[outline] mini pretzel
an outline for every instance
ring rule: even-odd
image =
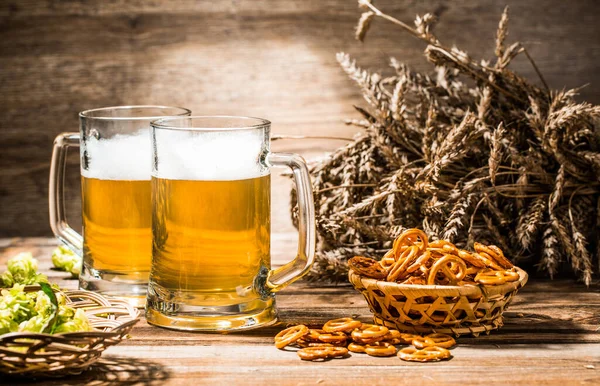
[[[342,357],[348,355],[348,349],[344,347],[306,347],[298,350],[297,355],[303,360],[309,360],[328,359]]]
[[[381,357],[385,357],[392,356],[396,354],[397,350],[392,344],[385,342],[378,342],[373,344],[365,346],[365,353],[371,356]]]
[[[388,343],[392,345],[397,345],[404,344],[402,339],[398,338],[394,338],[390,339],[385,339],[379,342],[386,343]]]
[[[389,330],[387,327],[375,324],[363,323],[360,328],[353,331],[354,332],[358,331],[363,335],[359,336],[363,338],[378,337],[382,337],[388,334]]]
[[[478,267],[468,267],[467,270],[466,274],[469,275],[475,275],[481,271],[482,269]]]
[[[355,337],[352,338],[352,339],[354,343],[361,344],[359,345],[364,345],[373,344],[384,340],[384,338],[383,337],[379,337],[373,338],[362,339]]]
[[[434,347],[427,347],[423,349],[417,349],[413,347],[408,347],[401,349],[398,353],[399,358],[406,361],[427,362],[439,361],[441,360],[450,358],[451,354],[447,349],[433,346]]]
[[[449,281],[451,285],[455,285],[465,277],[466,275],[467,268],[463,260],[456,256],[452,255],[445,255],[434,264],[431,269],[427,280],[427,284],[430,285],[436,284],[436,277],[438,273],[442,273]]]
[[[387,327],[376,325],[367,324],[363,324],[360,329],[356,329],[351,333],[351,337],[355,340],[365,341],[382,338],[388,334],[389,330]]]
[[[401,338],[401,334],[400,331],[393,329],[389,329],[388,333],[384,336],[384,339],[387,340]]]
[[[494,245],[487,246],[481,243],[475,242],[474,245],[474,249],[481,254],[484,253],[490,256],[492,260],[504,269],[508,269],[513,267],[513,265],[504,255],[501,249]]]
[[[395,252],[396,258],[397,260],[401,252],[400,248],[405,245],[414,245],[417,237],[421,239],[421,244],[419,248],[422,252],[426,251],[428,247],[428,239],[426,234],[422,231],[418,229],[414,228],[406,231],[401,234],[394,242],[393,248]]]
[[[486,285],[499,285],[504,284],[507,282],[511,282],[519,280],[519,276],[518,272],[507,270],[500,270],[496,271],[492,270],[488,270],[479,272],[475,278],[475,282]]]
[[[411,246],[402,253],[396,262],[391,268],[387,274],[387,281],[393,282],[402,274],[404,273],[411,262],[418,252],[419,250],[417,246]]]
[[[445,245],[449,245],[450,246],[455,247],[454,244],[450,243],[449,241],[443,240],[440,239],[440,240],[431,241],[429,244],[429,248],[438,248],[442,249]]]
[[[410,276],[410,277],[402,282],[400,283],[403,284],[422,285],[428,284],[426,283],[428,282],[424,278],[416,276]]]
[[[353,342],[354,343],[350,343],[347,348],[348,348],[349,351],[357,353],[364,353],[365,351],[365,345],[363,345]]]
[[[401,333],[400,335],[400,339],[403,341],[400,343],[407,344],[412,344],[413,340],[421,337],[422,336],[408,333]]]
[[[328,333],[320,334],[318,337],[319,341],[326,343],[330,343],[335,345],[339,344],[343,344],[346,342],[347,338],[346,334],[342,332],[331,332],[333,333]]]
[[[495,270],[502,270],[503,268],[498,265],[491,257],[491,256],[484,252],[474,252],[472,255],[479,260],[487,267],[491,268]]]
[[[406,270],[407,273],[411,273],[417,270],[422,266],[423,266],[428,262],[431,257],[431,251],[427,250],[419,256],[415,262],[409,266]]]
[[[274,339],[276,348],[281,349],[295,342],[307,334],[309,331],[308,327],[304,325],[297,325],[288,328],[281,331],[276,335]]]
[[[396,261],[394,257],[392,256],[384,256],[380,261],[379,263],[383,269],[384,269],[387,271],[394,265]]]
[[[320,329],[309,329],[309,331],[302,339],[307,341],[308,342],[320,342],[319,339],[319,335],[326,333],[324,330]]]
[[[448,349],[457,344],[454,338],[448,335],[444,334],[434,333],[435,334],[430,334],[424,337],[420,337],[413,340],[412,344],[417,348],[422,349],[426,347],[431,347],[435,346]]]
[[[333,347],[336,345],[329,343],[328,343],[308,341],[303,338],[300,338],[299,340],[295,342],[295,344],[302,348],[311,347]]]
[[[431,253],[432,257],[437,258],[444,257],[442,256],[449,253],[445,250],[446,249],[441,248],[430,248],[427,250]],[[450,254],[452,254],[451,252]]]
[[[454,244],[449,243],[445,245],[442,248],[445,253],[450,254],[458,255],[459,250],[458,249]]]
[[[391,259],[395,260],[395,253],[394,249],[389,249],[384,255],[382,259],[382,260],[388,258],[393,258]]]
[[[400,245],[396,243],[396,240],[394,243],[395,246],[392,248],[391,252],[392,251],[391,257],[395,258],[393,259],[395,260],[412,245],[407,244],[403,245]]]
[[[350,332],[357,328],[361,328],[362,322],[348,317],[342,318],[330,320],[323,325],[323,330],[326,332]]]
[[[356,256],[348,261],[349,268],[353,270],[357,273],[371,278],[380,280],[385,278],[388,274],[386,270],[375,260],[371,258],[359,256]]]
[[[461,258],[475,267],[480,268],[485,268],[486,266],[484,262],[480,259],[479,259],[469,252],[464,250],[459,250],[458,255]]]
[[[402,334],[397,330],[393,329],[390,329],[388,333],[383,337],[382,342],[386,342],[393,345],[401,344],[405,343],[401,337]]]
[[[495,253],[493,256],[500,265],[507,269],[514,267],[514,264],[507,258],[506,257],[503,252],[500,248],[494,245],[490,245],[487,247]]]

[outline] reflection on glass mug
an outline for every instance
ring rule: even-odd
[[[153,254],[146,311],[148,323],[173,329],[216,331],[247,329],[270,324],[276,320],[275,293],[307,272],[314,261],[315,237],[314,209],[310,179],[304,160],[299,155],[270,153],[270,122],[262,119],[241,117],[182,117],[161,119],[152,123],[153,170],[152,175],[152,218]],[[299,244],[296,259],[281,267],[271,271],[270,250],[270,166],[286,166],[292,169],[298,194],[299,214]]]
[[[150,122],[161,117],[190,115],[190,111],[182,108],[159,106],[123,106],[88,110],[80,113],[80,133],[62,133],[55,140],[51,166],[49,196],[50,224],[55,235],[77,253],[83,254],[83,265],[80,277],[80,288],[127,298],[130,303],[139,307],[144,306],[151,259],[151,212],[150,191],[151,157]],[[67,150],[69,146],[80,147],[81,169],[83,236],[74,231],[66,222],[63,197],[64,171]]]

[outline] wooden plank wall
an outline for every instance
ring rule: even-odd
[[[335,60],[335,53],[342,50],[357,56],[361,65],[372,69],[384,66],[390,54],[418,69],[429,69],[422,56],[423,44],[386,23],[378,21],[363,45],[353,41],[353,30],[359,13],[354,0],[255,0],[251,1],[133,0],[1,0],[0,5],[0,237],[48,235],[47,196],[48,170],[52,140],[59,132],[78,130],[77,112],[94,107],[128,104],[169,104],[189,107],[197,114],[237,114],[266,117],[274,122],[273,132],[288,134],[317,134],[352,136],[354,128],[343,125],[343,118],[355,117],[352,105],[362,103],[358,90],[342,73]],[[381,0],[376,3],[384,10],[408,22],[418,13],[433,11],[442,16],[437,29],[445,42],[454,43],[476,57],[491,57],[496,24],[504,4],[508,3],[512,10],[509,39],[524,41],[550,84],[556,88],[591,85],[581,91],[581,98],[600,103],[600,25],[596,19],[600,7],[596,1],[530,0],[472,0],[456,1],[432,0]],[[78,156],[70,156],[68,186],[68,214],[74,224],[79,225]],[[274,226],[281,230],[292,229],[287,214],[287,192],[289,184],[279,177],[276,181]],[[287,142],[274,148],[301,152],[309,157],[341,144],[337,142]],[[522,59],[512,68],[535,79],[534,70]]]

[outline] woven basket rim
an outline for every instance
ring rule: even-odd
[[[23,339],[30,339],[57,338],[64,337],[62,338],[95,337],[102,337],[106,338],[115,336],[117,333],[112,330],[120,329],[129,325],[137,323],[139,321],[139,317],[125,321],[118,321],[119,325],[114,327],[109,331],[102,331],[95,329],[91,331],[83,331],[51,334],[47,333],[18,332],[13,332],[0,335],[0,345],[6,338],[13,338],[16,336]]]
[[[454,292],[463,295],[479,295],[485,290],[494,289],[494,292],[507,292],[521,287],[525,285],[528,279],[528,273],[521,268],[514,266],[519,275],[519,280],[512,282],[508,282],[501,285],[470,285],[462,286],[440,285],[405,284],[370,278],[359,274],[350,268],[349,275],[352,283],[352,278],[360,280],[366,288],[375,288],[373,287],[395,289],[401,291],[432,291],[437,292],[441,291],[448,292]]]

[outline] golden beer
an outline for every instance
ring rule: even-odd
[[[236,180],[211,181],[152,178],[153,222],[153,262],[150,280],[152,289],[159,293],[169,293],[173,302],[202,307],[224,307],[231,306],[268,308],[272,301],[270,297],[260,300],[261,295],[256,290],[255,279],[264,278],[270,267],[270,174],[260,177]]]
[[[49,185],[49,216],[51,229],[59,240],[83,258],[78,288],[121,298],[130,304],[139,307],[145,306],[148,280],[152,257],[151,217],[151,175],[152,169],[151,122],[160,117],[190,116],[190,110],[176,107],[143,105],[107,107],[82,111],[79,115],[80,133],[63,133],[54,138]],[[64,190],[67,152],[70,147],[79,147],[81,182],[83,235],[69,226],[65,213]]]
[[[151,261],[152,252],[151,219],[151,184],[149,180],[108,180],[86,177],[82,176],[82,181],[84,244],[84,261],[93,269],[101,272],[117,274],[125,280],[129,279],[137,281],[147,282]]]
[[[314,260],[315,231],[312,191],[308,169],[301,156],[286,153],[278,154],[269,152],[270,121],[258,118],[228,116],[164,118],[151,122],[152,160],[152,261],[145,314],[148,324],[180,330],[207,331],[229,331],[250,329],[271,324],[276,321],[275,293],[308,272]],[[292,169],[298,193],[298,215],[299,241],[295,259],[281,266],[271,270],[270,247],[270,170],[271,166],[286,166]]]

